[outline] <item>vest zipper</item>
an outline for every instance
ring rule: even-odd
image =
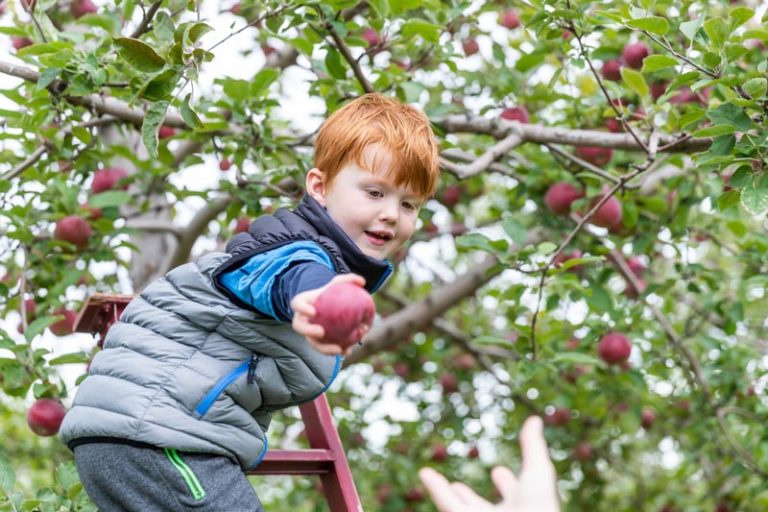
[[[201,417],[206,414],[217,398],[223,393],[225,389],[241,375],[247,372],[247,381],[250,385],[255,382],[255,372],[257,364],[264,356],[260,354],[252,354],[249,358],[217,382],[214,386],[203,398],[195,408],[195,412]]]

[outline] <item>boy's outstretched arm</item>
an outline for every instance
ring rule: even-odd
[[[326,288],[334,284],[346,282],[364,286],[366,281],[362,276],[350,273],[335,276],[329,283],[320,288],[305,291],[294,296],[290,303],[293,314],[292,327],[299,334],[304,336],[313,348],[324,354],[333,355],[341,354],[346,355],[351,351],[352,347],[347,348],[345,352],[339,345],[320,343],[325,333],[323,327],[311,321],[316,313],[314,305],[317,298]],[[367,332],[370,326],[360,326]]]

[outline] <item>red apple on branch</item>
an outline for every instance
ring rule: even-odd
[[[553,412],[546,414],[543,419],[544,423],[551,426],[565,426],[569,422],[571,413],[569,409],[565,407],[559,407],[561,408],[556,408]]]
[[[598,226],[609,228],[616,226],[622,221],[622,206],[618,199],[613,196],[611,196],[595,213],[590,219],[591,223]],[[591,201],[590,207],[593,207],[601,201],[603,196],[598,196]]]
[[[248,231],[251,221],[249,217],[240,217],[236,222],[233,231],[234,235],[235,234]]]
[[[524,106],[516,106],[514,107],[507,108],[501,113],[500,117],[503,119],[513,121],[517,121],[521,123],[529,123],[529,116],[527,110]]]
[[[598,346],[598,354],[601,359],[610,365],[619,365],[627,361],[631,353],[632,345],[624,334],[616,332],[612,332],[603,336],[600,340]]]
[[[518,14],[515,10],[507,10],[502,13],[500,24],[506,28],[510,29],[514,29],[520,26],[520,22]]]
[[[219,169],[222,171],[227,171],[231,168],[231,164],[232,165],[230,160],[225,158],[226,159],[222,159],[219,163]]]
[[[74,245],[79,249],[87,248],[89,239],[92,234],[92,229],[85,218],[75,215],[70,215],[59,220],[56,224],[54,232],[54,238],[58,240],[65,241]]]
[[[603,77],[607,80],[616,81],[621,81],[621,75],[620,71],[621,65],[620,61],[616,59],[612,60],[604,61],[601,72]]]
[[[465,56],[470,56],[475,54],[479,52],[479,46],[475,38],[468,38],[462,42],[462,46]]]
[[[642,427],[646,430],[650,429],[656,420],[656,416],[654,410],[650,408],[643,408],[641,415],[641,423]]]
[[[562,215],[569,215],[571,208],[571,204],[576,200],[584,196],[583,192],[570,183],[564,182],[558,182],[549,187],[545,195],[544,200],[546,206],[549,211],[555,214]]]
[[[594,146],[577,146],[575,152],[578,157],[598,167],[603,166],[609,163],[613,155],[613,149]]]
[[[170,138],[176,135],[176,131],[174,128],[162,125],[159,129],[158,132],[158,137],[160,140]]]
[[[91,193],[96,194],[116,188],[120,181],[127,177],[128,175],[127,171],[121,168],[105,168],[95,172],[91,187]],[[119,187],[123,190],[127,190],[127,183]]]
[[[36,401],[29,409],[27,415],[27,421],[28,425],[33,432],[40,436],[52,436],[57,434],[66,413],[66,410],[60,402],[53,400],[44,398]]]
[[[33,44],[32,40],[26,37],[13,36],[11,39],[12,41],[12,45],[17,51]]]
[[[66,336],[72,334],[74,331],[74,323],[78,315],[73,311],[63,308],[59,308],[54,311],[54,315],[63,316],[64,318],[50,325],[49,328],[52,333],[57,336]]]
[[[74,18],[77,19],[87,14],[94,14],[98,12],[97,6],[90,0],[73,0],[70,6],[70,11]]]
[[[574,459],[583,462],[588,460],[593,457],[593,447],[589,442],[585,441],[581,441],[573,448],[572,455]]]
[[[641,69],[643,61],[650,53],[649,49],[643,42],[637,42],[635,43],[631,43],[625,46],[622,51],[622,59],[625,64],[631,68],[636,69]]]
[[[380,44],[380,39],[378,34],[376,30],[370,27],[364,29],[362,34],[362,38],[367,42],[369,46],[375,46]]]
[[[371,296],[364,288],[352,283],[337,283],[326,288],[318,297],[314,305],[317,313],[311,322],[321,325],[326,331],[321,343],[338,345],[344,349],[360,341],[365,331],[363,327],[372,325],[375,312],[375,305]]]

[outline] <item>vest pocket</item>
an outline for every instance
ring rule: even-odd
[[[261,391],[255,380],[255,374],[259,361],[264,357],[259,354],[251,354],[251,356],[223,377],[207,392],[194,409],[198,417],[203,417],[210,409],[219,397],[226,392],[236,403],[250,412],[261,405]]]

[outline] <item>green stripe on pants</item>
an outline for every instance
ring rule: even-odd
[[[205,497],[206,493],[193,471],[189,467],[181,458],[177,451],[173,449],[164,448],[163,451],[167,457],[179,472],[187,485],[194,499],[199,500]]]

